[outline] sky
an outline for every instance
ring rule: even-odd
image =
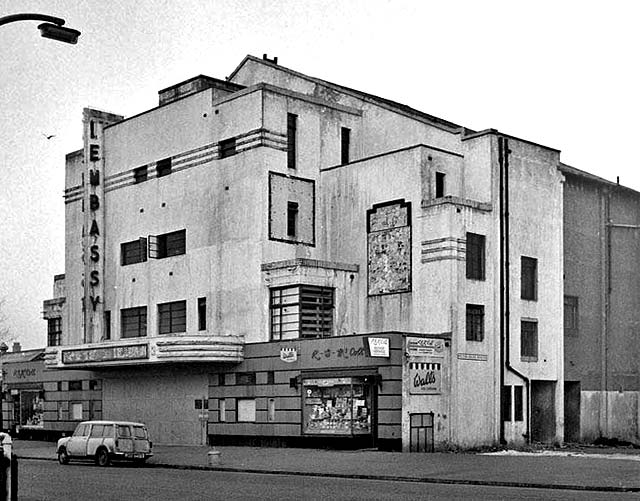
[[[640,73],[638,63],[640,2],[617,0],[602,1],[542,0],[531,1],[329,0],[94,0],[0,0],[0,16],[32,12],[65,18],[67,26],[83,32],[76,46],[40,38],[36,22],[16,22],[0,28],[0,322],[25,349],[46,346],[46,323],[42,318],[42,301],[52,297],[53,275],[64,272],[64,180],[65,154],[82,148],[82,109],[88,106],[130,117],[157,105],[157,91],[200,74],[223,78],[231,73],[246,55],[278,57],[279,64],[318,78],[387,98],[475,130],[490,128],[561,150],[562,162],[589,172],[640,191],[640,173],[632,150],[636,139],[635,118],[640,115]]]

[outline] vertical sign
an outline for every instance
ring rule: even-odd
[[[86,108],[83,111],[83,128],[84,154],[83,205],[84,215],[83,238],[83,252],[84,274],[83,279],[84,295],[83,300],[84,322],[84,330],[83,343],[89,343],[98,341],[102,338],[104,309],[104,152],[103,129],[107,125],[123,119],[120,116]]]

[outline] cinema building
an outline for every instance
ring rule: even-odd
[[[292,445],[368,446],[406,450],[563,440],[563,286],[562,181],[557,150],[490,129],[477,132],[394,102],[298,73],[266,58],[247,56],[225,81],[201,75],[160,91],[158,107],[128,118],[92,109],[84,109],[84,148],[66,156],[65,296],[60,345],[47,347],[44,361],[49,369],[90,371],[100,381],[102,418],[146,421],[156,443],[266,443]]]

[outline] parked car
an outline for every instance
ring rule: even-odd
[[[146,426],[141,423],[113,421],[88,421],[78,424],[72,436],[58,439],[56,451],[60,465],[68,464],[70,459],[94,459],[96,464],[100,466],[108,466],[112,460],[127,460],[143,462],[153,455],[152,450],[152,443],[149,438]]]

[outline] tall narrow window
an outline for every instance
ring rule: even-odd
[[[511,386],[503,386],[501,390],[501,409],[502,421],[512,421],[511,413],[512,415],[512,397]]]
[[[198,298],[198,330],[202,331],[207,329],[206,322],[207,312],[206,301],[206,297]]]
[[[186,301],[177,301],[168,303],[158,304],[158,318],[159,334],[168,334],[186,332]]]
[[[147,309],[146,305],[141,307],[137,307],[124,309],[121,310],[121,338],[145,337],[147,333]]]
[[[107,310],[104,313],[104,339],[106,340],[110,340],[111,338],[111,311]]]
[[[466,304],[466,341],[483,341],[484,337],[484,306],[480,305]]]
[[[162,177],[171,174],[172,170],[172,162],[170,157],[161,160],[157,162],[156,167],[156,173],[157,177]]]
[[[48,338],[48,346],[60,346],[61,342],[62,326],[62,318],[58,317],[59,318],[52,318],[48,319]]]
[[[345,127],[341,127],[341,164],[345,164],[349,163],[350,159],[349,155],[350,147],[350,134],[351,130]]]
[[[468,279],[483,280],[485,279],[485,237],[486,236],[472,233],[466,233],[466,276]]]
[[[441,172],[436,172],[435,179],[436,183],[435,190],[435,197],[438,198],[444,197],[445,189],[445,174]]]
[[[538,326],[537,321],[525,320],[521,320],[521,361],[534,362],[538,360]]]
[[[296,169],[296,156],[297,124],[297,120],[298,116],[289,112],[287,115],[287,164],[288,168],[292,169]]]
[[[524,408],[523,391],[523,386],[517,384],[514,388],[514,421],[523,421]]]
[[[537,300],[537,259],[523,256],[521,258],[521,299],[532,300]]]
[[[572,336],[578,335],[578,297],[574,296],[564,296],[564,331],[565,335]]]
[[[288,201],[287,206],[287,236],[294,238],[297,236],[298,218],[299,206],[297,202]]]
[[[227,419],[226,418],[226,399],[219,399],[218,403],[219,407],[218,409],[219,411],[219,421],[224,423]]]

